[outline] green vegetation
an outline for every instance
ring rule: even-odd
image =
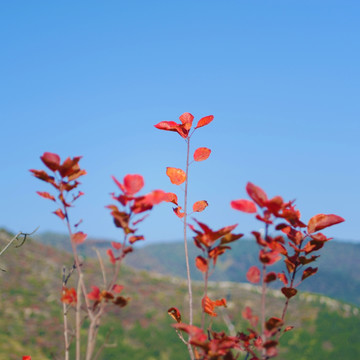
[[[63,329],[60,296],[62,266],[72,267],[72,257],[65,252],[30,240],[19,250],[10,249],[1,262],[8,272],[0,274],[1,283],[0,304],[0,325],[3,330],[0,335],[0,359],[18,360],[24,354],[31,354],[36,360],[61,359],[63,352]],[[100,359],[169,360],[182,360],[187,358],[187,350],[171,327],[173,320],[167,315],[167,309],[172,306],[177,306],[186,318],[186,285],[184,280],[169,276],[162,276],[141,270],[135,270],[124,267],[121,274],[121,284],[125,285],[124,296],[131,298],[129,305],[124,308],[111,311],[104,319],[100,334],[99,344],[106,343]],[[281,338],[281,353],[278,360],[310,360],[355,359],[360,358],[360,345],[357,339],[360,328],[359,308],[323,296],[301,293],[293,302],[289,314],[288,323],[296,327]],[[244,329],[247,325],[241,316],[241,310],[246,306],[251,306],[257,310],[259,305],[259,290],[256,286],[227,282],[217,283],[210,283],[209,293],[227,299],[229,308],[219,311],[219,318],[214,318],[213,328],[222,329],[225,318],[234,325],[234,332]],[[276,313],[285,300],[279,292],[275,291],[269,294],[267,307],[270,314]],[[98,264],[96,260],[89,259],[86,263],[85,276],[94,278],[94,282],[101,286],[101,279],[97,278]],[[202,286],[195,283],[194,290],[196,311],[199,315]],[[145,248],[136,250],[129,258],[144,255]],[[4,244],[9,235],[3,232],[0,235],[0,245]],[[251,245],[243,241],[243,245]]]

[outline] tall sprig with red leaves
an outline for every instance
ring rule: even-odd
[[[99,253],[98,254],[103,280],[103,285],[91,285],[92,291],[88,292],[85,286],[82,268],[77,252],[77,245],[84,242],[87,235],[80,231],[74,232],[70,223],[69,210],[77,199],[84,194],[76,189],[80,184],[78,178],[86,174],[85,170],[80,169],[79,162],[82,157],[67,158],[62,164],[58,154],[46,152],[40,159],[51,172],[50,174],[43,170],[30,170],[34,176],[50,184],[55,189],[55,195],[48,192],[36,192],[42,197],[50,200],[60,205],[53,213],[66,223],[74,255],[74,266],[67,276],[64,269],[62,296],[61,300],[63,304],[65,355],[65,360],[69,360],[69,350],[70,344],[69,327],[67,314],[70,310],[75,309],[75,316],[76,360],[81,360],[81,334],[80,330],[84,319],[81,319],[81,310],[85,311],[84,317],[89,319],[85,360],[90,360],[99,356],[94,353],[101,318],[109,305],[122,308],[128,304],[129,298],[119,294],[123,291],[124,286],[117,283],[121,263],[127,254],[133,251],[132,245],[137,241],[144,240],[144,236],[137,234],[138,230],[136,226],[148,216],[148,212],[156,205],[163,201],[168,199],[168,195],[160,190],[155,190],[145,195],[137,195],[144,186],[144,178],[140,175],[126,175],[122,183],[113,177],[115,183],[121,191],[120,195],[112,194],[112,198],[119,204],[106,206],[110,209],[116,227],[121,228],[123,233],[123,242],[111,242],[112,248],[107,250],[107,254],[112,265],[112,275],[111,280],[107,281],[105,268]],[[78,271],[77,288],[68,288],[67,283],[74,270]],[[81,304],[82,297],[85,301],[85,309]],[[73,226],[77,228],[81,221]]]
[[[260,314],[261,326],[261,331],[256,329],[258,318],[248,306],[243,312],[243,317],[249,321],[252,327],[248,333],[240,333],[240,339],[243,346],[253,357],[252,359],[267,359],[276,356],[279,337],[284,332],[289,331],[292,327],[285,327],[285,318],[290,299],[298,293],[297,288],[300,283],[317,272],[318,267],[307,266],[315,261],[320,256],[313,253],[322,248],[327,241],[332,240],[319,231],[344,221],[342,217],[332,214],[319,214],[314,216],[306,223],[302,222],[300,211],[296,209],[293,201],[285,202],[279,195],[269,199],[266,193],[259,187],[249,182],[245,188],[251,200],[243,199],[231,201],[231,207],[242,212],[255,214],[256,219],[263,223],[265,232],[252,232],[259,246],[259,259],[262,265],[260,270],[257,266],[251,266],[247,273],[247,280],[254,284],[261,283],[262,289],[262,297]],[[280,315],[266,318],[266,291],[268,283],[279,281],[283,284],[281,291],[285,298],[284,307]],[[271,265],[283,260],[284,270],[277,273],[270,270]],[[270,226],[275,230],[274,235],[270,235]]]
[[[187,228],[189,211],[188,210],[188,183],[189,167],[192,161],[198,162],[206,160],[211,155],[211,150],[205,147],[200,147],[195,150],[193,154],[193,160],[190,160],[190,141],[192,136],[196,130],[207,125],[213,121],[214,117],[213,115],[206,116],[200,119],[195,126],[193,126],[194,116],[189,113],[183,113],[179,118],[181,123],[177,123],[173,121],[163,121],[155,125],[156,128],[162,130],[176,132],[185,140],[186,146],[186,157],[185,172],[183,169],[174,167],[167,167],[166,174],[169,178],[171,183],[178,186],[184,184],[184,197],[183,206],[179,206],[177,194],[172,193],[168,193],[168,201],[173,203],[176,207],[173,208],[174,213],[183,221],[183,225],[184,245],[187,274],[187,279],[189,299],[189,323],[193,324],[193,303],[191,279],[189,260],[187,241]],[[202,212],[208,205],[207,200],[199,200],[193,204],[192,208],[193,212]],[[194,359],[194,355],[190,345],[188,347],[191,358]]]

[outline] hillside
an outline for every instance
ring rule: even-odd
[[[61,359],[63,347],[61,309],[60,305],[61,271],[63,265],[70,267],[72,263],[71,256],[64,251],[42,244],[30,239],[20,249],[11,248],[0,260],[1,267],[8,271],[1,272],[0,315],[0,327],[7,330],[0,332],[0,358],[14,360],[25,354],[31,354],[36,360]],[[124,294],[132,299],[127,307],[112,312],[104,319],[101,334],[103,340],[109,332],[108,342],[110,346],[105,348],[100,359],[171,360],[187,359],[186,350],[170,326],[172,320],[167,314],[167,309],[172,306],[178,306],[186,319],[186,286],[183,280],[170,276],[161,276],[151,272],[123,268],[120,281],[125,287]],[[332,360],[360,358],[360,345],[357,340],[360,329],[359,308],[330,299],[326,297],[303,293],[292,302],[290,310],[294,317],[288,317],[288,323],[295,326],[295,330],[284,335],[282,339],[282,353],[278,360],[288,359],[291,353],[291,360],[322,359]],[[210,285],[210,296],[227,298],[229,306],[214,322],[214,328],[222,329],[223,317],[230,319],[237,331],[247,326],[241,318],[241,311],[244,306],[249,305],[258,308],[258,287],[230,282],[215,283]],[[284,301],[283,296],[276,290],[269,294],[268,305],[269,311],[278,315]],[[94,275],[98,268],[97,260],[87,259],[84,269],[86,280],[96,285],[100,280]],[[199,310],[202,288],[201,284],[194,284],[196,310]],[[2,248],[10,236],[3,231],[0,236],[0,244]],[[145,248],[136,250],[130,257],[141,256]]]
[[[314,276],[307,279],[299,288],[304,291],[315,292],[360,306],[360,244],[348,243],[336,241],[329,241],[321,251],[321,255],[314,264],[319,267],[318,273]],[[164,274],[170,274],[185,277],[187,273],[183,259],[183,246],[182,242],[149,245],[140,248],[132,257],[128,259],[127,264],[136,268],[155,271]],[[216,269],[211,278],[215,281],[223,281],[246,282],[246,273],[250,266],[257,262],[258,254],[258,247],[254,240],[241,240],[230,245],[232,250],[227,252],[218,259]],[[189,242],[190,259],[194,259],[200,252],[193,244],[193,242]],[[195,267],[193,260],[191,266],[192,277],[197,280],[202,280],[202,275]]]

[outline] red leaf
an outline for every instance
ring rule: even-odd
[[[121,308],[126,306],[128,303],[130,299],[131,298],[125,298],[122,296],[118,296],[120,297],[116,297],[116,299],[112,301],[113,303]]]
[[[176,205],[178,205],[178,202],[177,195],[173,193],[169,192],[166,194],[166,198],[165,201],[167,202],[171,202],[175,204]]]
[[[50,170],[55,171],[59,169],[60,165],[60,158],[57,154],[48,152],[46,152],[43,154],[44,155],[40,157],[43,162]]]
[[[214,310],[216,306],[217,307],[222,306],[227,307],[226,300],[227,299],[224,299],[212,301],[209,297],[205,296],[202,300],[202,305],[203,311],[211,316],[216,317],[217,315]]]
[[[73,288],[67,289],[69,288],[63,287],[62,291],[62,295],[61,300],[63,303],[70,304],[77,303],[77,294],[75,289]]]
[[[142,236],[131,236],[129,239],[129,243],[132,244],[136,242],[137,241],[141,240],[145,240],[144,236],[140,235]]]
[[[237,200],[231,201],[231,207],[236,210],[242,211],[248,213],[256,213],[256,206],[252,201],[243,199],[239,199],[241,200]]]
[[[72,235],[72,241],[77,244],[81,244],[82,243],[86,240],[87,236],[88,235],[82,232],[78,232],[73,234]]]
[[[101,296],[100,289],[96,286],[90,286],[92,287],[92,291],[88,294],[87,295],[88,299],[96,301],[100,301],[101,300]]]
[[[208,270],[208,263],[206,259],[201,256],[198,256],[195,261],[196,267],[202,272],[207,272]]]
[[[170,179],[171,183],[177,185],[181,185],[186,179],[186,173],[181,169],[171,167],[167,167],[166,173],[167,175]]]
[[[22,360],[31,360],[31,356],[24,356],[23,355]]]
[[[154,126],[161,130],[173,131],[178,133],[178,134],[184,138],[187,138],[188,134],[189,131],[185,128],[188,127],[188,124],[181,125],[176,123],[172,121],[163,121]]]
[[[132,196],[138,192],[142,189],[144,185],[144,181],[142,176],[137,174],[132,175],[131,174],[124,176],[124,184],[125,192],[128,196]]]
[[[209,115],[209,116],[204,117],[199,120],[195,129],[202,127],[208,124],[213,121],[214,117],[213,115]]]
[[[186,215],[185,214],[184,212],[181,212],[182,208],[183,207],[175,207],[177,208],[173,208],[174,213],[180,218],[182,218]]]
[[[50,194],[47,192],[37,192],[37,194],[44,198],[49,199],[55,201],[56,201],[55,197]]]
[[[264,280],[267,283],[269,283],[276,280],[277,278],[277,276],[275,272],[271,272],[267,274]]]
[[[193,211],[196,212],[201,212],[208,206],[208,202],[205,200],[200,200],[202,201],[198,201],[193,204]]]
[[[112,288],[112,291],[115,293],[119,293],[123,290],[124,286],[122,285],[114,284]]]
[[[278,273],[277,276],[284,284],[286,286],[288,284],[288,280],[285,274],[286,273]]]
[[[308,267],[308,268],[304,270],[302,277],[302,281],[303,280],[313,275],[317,272],[318,268],[316,268]]]
[[[116,249],[117,250],[119,250],[122,246],[122,244],[117,242],[111,242],[112,247]]]
[[[145,215],[139,219],[135,221],[132,223],[133,225],[134,226],[146,219],[149,215],[150,214],[147,214]]]
[[[28,170],[34,174],[32,175],[39,179],[49,183],[51,184],[58,189],[59,188],[55,181],[54,177],[50,176],[43,170],[38,170],[30,169],[32,170]]]
[[[157,129],[169,131],[177,131],[177,129],[179,126],[180,125],[173,121],[162,121],[155,125],[154,125]]]
[[[112,249],[108,249],[107,252],[108,257],[109,255],[109,259],[112,264],[115,264],[118,259],[117,257],[116,259],[113,253]]]
[[[194,117],[193,115],[187,112],[185,113],[183,113],[179,118],[180,120],[184,126],[185,130],[187,130],[187,131],[191,129]]]
[[[265,326],[268,331],[270,331],[276,328],[282,327],[281,326],[285,323],[279,318],[275,317],[271,317],[270,319],[266,321]]]
[[[251,266],[248,271],[246,275],[247,280],[252,283],[259,283],[260,281],[260,277],[261,273],[258,267],[256,266]]]
[[[255,185],[250,182],[247,183],[246,189],[248,194],[252,199],[255,203],[261,207],[265,206],[265,204],[268,200],[266,193],[259,187]]]
[[[202,161],[207,160],[211,153],[211,150],[205,147],[201,147],[201,148],[196,149],[193,156],[195,161]]]
[[[252,310],[249,306],[246,306],[242,312],[242,316],[244,319],[249,321],[252,327],[256,327],[258,322],[258,316],[253,315]]]
[[[175,307],[173,307],[168,309],[168,314],[176,321],[178,322],[176,323],[181,323],[181,314],[179,310]]]
[[[342,217],[332,214],[327,215],[325,214],[320,214],[316,215],[310,219],[307,227],[308,229],[308,233],[310,234],[328,227],[342,222],[345,221]]]
[[[297,290],[295,288],[291,288],[283,287],[281,290],[284,295],[289,299],[297,294]]]
[[[61,209],[60,208],[58,209],[54,212],[52,212],[63,220],[64,218],[65,220],[65,215]]]

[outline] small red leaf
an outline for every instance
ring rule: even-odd
[[[49,199],[55,201],[56,201],[55,197],[50,194],[47,192],[37,192],[37,194],[44,198]]]
[[[100,289],[96,286],[90,286],[92,287],[92,291],[91,292],[87,294],[88,299],[96,301],[100,301],[101,300],[101,296]]]
[[[72,241],[77,244],[81,244],[82,243],[86,240],[87,236],[88,235],[82,232],[78,232],[73,234],[72,235]]]
[[[48,152],[46,152],[43,154],[44,155],[40,157],[43,162],[50,170],[55,171],[59,169],[60,165],[60,158],[57,154]]]
[[[281,326],[285,323],[279,318],[275,317],[271,317],[270,319],[266,321],[265,326],[268,331],[270,331],[276,328],[282,327]]]
[[[61,209],[60,208],[58,209],[54,212],[52,212],[63,220],[64,218],[65,220],[65,215]]]
[[[119,293],[123,290],[124,286],[122,285],[114,284],[112,288],[112,291],[116,293]]]
[[[267,283],[269,283],[276,280],[277,278],[277,276],[275,272],[271,272],[267,274],[264,280]]]
[[[208,206],[208,202],[205,200],[200,200],[202,201],[198,201],[193,204],[193,211],[196,212],[201,212]]]
[[[205,296],[202,300],[202,305],[203,311],[211,316],[216,317],[217,315],[214,310],[216,306],[217,307],[222,306],[227,307],[226,300],[225,298],[220,299],[222,300],[217,300],[213,301],[207,296]]]
[[[278,273],[277,276],[279,279],[280,280],[284,283],[285,287],[288,283],[288,280],[285,274],[286,273]]]
[[[167,175],[170,179],[171,183],[177,185],[181,185],[186,179],[186,173],[181,169],[171,167],[167,167],[166,173]]]
[[[181,213],[182,207],[181,207],[177,206],[179,207],[173,208],[174,213],[180,218],[183,218],[185,215],[184,211],[183,213],[182,211]]]
[[[317,272],[318,268],[316,268],[308,267],[308,268],[304,270],[302,277],[302,281],[303,280],[313,275]]]
[[[288,326],[284,329],[284,333],[290,331],[295,327],[293,326]]]
[[[201,256],[198,256],[195,261],[196,267],[202,272],[207,272],[208,270],[208,263],[206,259]]]
[[[213,115],[209,115],[209,116],[204,117],[199,120],[195,129],[202,127],[208,124],[213,121],[214,117]]]
[[[117,250],[119,250],[122,246],[122,244],[117,242],[111,242],[112,247],[116,249]]]
[[[126,298],[122,296],[117,297],[112,301],[113,303],[121,308],[126,306],[128,303],[130,299],[131,298]]]
[[[185,112],[187,113],[183,113],[179,118],[182,123],[184,127],[187,131],[191,129],[194,117],[191,113]]]
[[[268,200],[266,193],[259,187],[249,182],[246,187],[247,192],[254,202],[261,207],[263,207]]]
[[[248,271],[246,275],[247,280],[252,283],[259,283],[260,281],[260,277],[261,273],[259,268],[256,266],[251,266]]]
[[[134,195],[142,189],[144,185],[144,181],[142,176],[137,174],[132,175],[130,174],[124,177],[124,183],[125,193],[130,196]]]
[[[195,161],[202,161],[207,160],[211,153],[211,150],[205,147],[201,147],[201,148],[196,149],[193,156]]]
[[[112,249],[108,249],[107,252],[108,257],[109,255],[109,259],[112,264],[115,264],[118,259],[116,258],[115,257],[113,252]]]
[[[295,288],[291,288],[283,287],[281,290],[284,295],[289,299],[297,294],[297,290]]]
[[[169,192],[167,194],[166,192],[166,197],[165,201],[167,202],[171,202],[175,204],[176,205],[178,205],[178,202],[177,195],[173,193]]]
[[[169,131],[177,131],[177,129],[179,126],[180,125],[173,121],[162,121],[155,125],[154,125],[157,129]]]
[[[131,236],[129,239],[129,243],[132,244],[136,242],[137,241],[141,240],[145,240],[144,236],[140,235],[142,236]]]
[[[325,214],[320,214],[316,215],[310,219],[307,227],[308,229],[308,233],[310,234],[328,227],[342,222],[345,221],[342,217],[332,214],[327,215]]]
[[[247,306],[243,309],[242,314],[242,316],[244,319],[249,321],[251,326],[254,327],[256,327],[258,322],[258,316],[255,316],[252,311],[252,309],[248,306]]]
[[[178,322],[176,323],[181,323],[181,314],[179,310],[175,307],[173,307],[168,309],[168,314],[176,321]]]
[[[241,199],[239,200],[237,200],[231,201],[231,207],[236,210],[242,211],[248,213],[256,213],[256,204],[249,200]]]

